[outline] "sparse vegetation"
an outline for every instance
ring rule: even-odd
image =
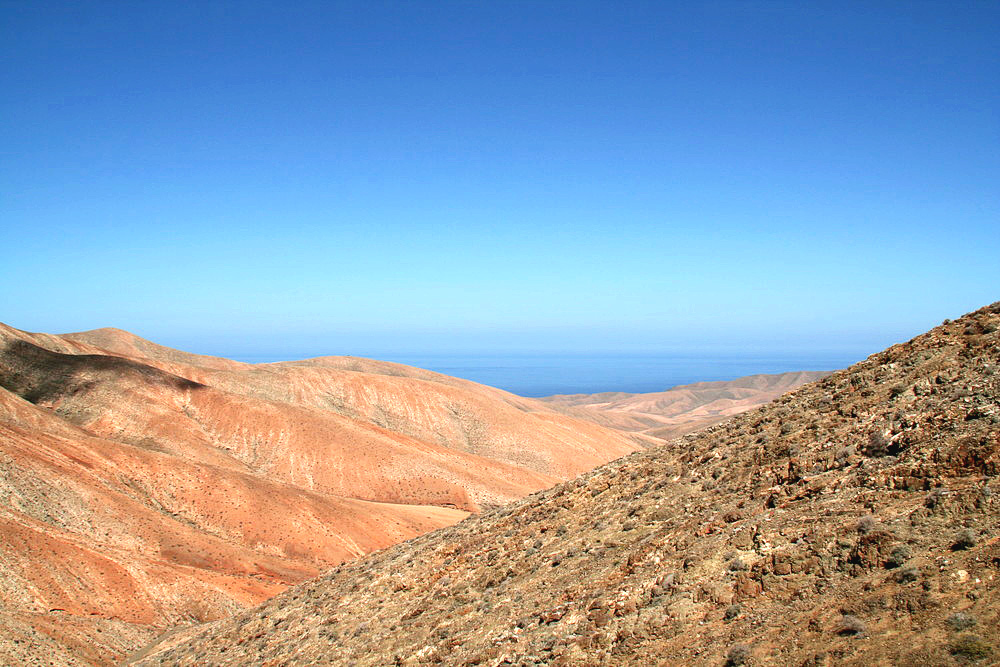
[[[867,627],[865,623],[855,616],[844,614],[838,621],[835,627],[835,633],[839,635],[848,636],[859,636],[866,633]]]
[[[977,661],[985,659],[991,656],[992,652],[992,646],[979,636],[971,634],[964,634],[952,641],[949,645],[949,650],[951,654],[965,659],[971,661]]]
[[[920,575],[919,570],[915,567],[911,566],[907,566],[896,571],[893,575],[894,580],[900,583],[908,583],[919,580]]]
[[[867,444],[864,449],[864,455],[871,457],[880,457],[885,456],[889,453],[888,444],[888,440],[884,434],[880,432],[875,432],[870,435]]]
[[[977,544],[978,538],[975,532],[969,528],[964,528],[956,533],[952,547],[953,550],[963,550],[971,548]]]
[[[977,624],[977,619],[971,614],[964,612],[955,612],[947,617],[945,623],[952,631],[961,631],[969,629]]]
[[[739,667],[747,664],[751,657],[752,653],[750,646],[743,644],[735,644],[728,650],[725,663],[726,667]]]
[[[866,515],[858,520],[856,527],[857,532],[863,534],[867,534],[877,529],[878,527],[878,522],[872,515]]]
[[[856,450],[853,446],[845,446],[837,449],[835,453],[835,459],[838,463],[842,464],[846,463],[849,458],[854,454]]]
[[[1000,377],[985,372],[1000,361],[1000,346],[984,335],[964,338],[935,331],[889,350],[773,404],[655,449],[621,459],[588,475],[442,531],[379,552],[299,589],[306,604],[282,595],[254,614],[207,628],[185,645],[168,647],[141,664],[173,664],[197,645],[205,663],[265,660],[305,664],[311,660],[376,667],[372,647],[391,647],[392,654],[440,664],[490,664],[505,656],[512,664],[748,664],[753,660],[801,666],[889,664],[915,667],[991,663],[997,652],[990,634],[998,600],[996,587],[974,580],[992,573],[992,549],[949,550],[960,527],[981,536],[995,533],[1000,497],[983,493],[984,481],[998,473],[992,412],[1000,397]],[[311,626],[329,617],[342,632],[339,642],[312,640]],[[882,435],[892,456],[859,456],[855,448],[867,448],[873,433]],[[295,620],[278,628],[255,629],[262,613]],[[460,601],[440,590],[443,575],[469,593]],[[887,402],[888,389],[895,385],[919,388]],[[945,619],[958,610],[980,623]],[[829,410],[820,413],[812,408],[822,397],[830,400]],[[363,621],[371,631],[358,638],[349,635]],[[797,426],[781,436],[784,423]],[[754,644],[766,635],[767,648]]]
[[[892,549],[886,561],[886,567],[891,568],[898,568],[905,564],[907,560],[911,557],[911,551],[909,547],[905,545],[898,545]]]

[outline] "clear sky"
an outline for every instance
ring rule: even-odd
[[[0,3],[0,321],[28,330],[58,332],[114,325],[184,349],[233,355],[472,351],[600,351],[848,349],[870,353],[1000,297],[1000,3],[994,2],[418,2],[5,2]]]

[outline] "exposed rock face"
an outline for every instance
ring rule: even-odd
[[[1000,503],[996,480],[1000,466],[1000,303],[965,316],[750,412],[657,449],[640,452],[515,503],[374,554],[286,592],[250,611],[166,638],[135,656],[140,665],[353,664],[552,665],[753,664],[800,665],[940,665],[997,662],[1000,646]]]
[[[0,664],[112,663],[168,626],[217,619],[254,604],[342,562],[460,520],[471,512],[514,500],[641,447],[633,437],[555,413],[543,404],[487,387],[399,365],[343,357],[257,366],[170,350],[114,329],[59,336],[30,334],[0,324]]]
[[[822,379],[831,373],[823,371],[799,371],[789,373],[752,375],[729,381],[705,382],[677,386],[663,392],[641,393],[608,392],[592,394],[556,395],[540,399],[566,414],[617,429],[643,433],[658,439],[669,440],[723,421],[735,415],[767,403],[805,384]]]

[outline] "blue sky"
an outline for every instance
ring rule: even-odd
[[[224,354],[350,354],[525,351],[826,350],[875,351],[1000,297],[1000,47],[1000,4],[982,3],[621,2],[4,2],[0,3],[3,102],[0,111],[0,319],[18,328],[57,332],[116,325],[178,348]]]

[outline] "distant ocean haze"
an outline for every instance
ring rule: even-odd
[[[782,373],[796,371],[824,371],[841,369],[866,357],[864,353],[829,352],[825,353],[766,354],[710,353],[686,354],[596,353],[550,354],[538,353],[508,354],[398,354],[394,353],[354,355],[409,365],[499,388],[522,396],[537,397],[561,394],[612,392],[644,393],[662,391],[678,385],[707,381],[731,380],[748,375]],[[232,355],[235,360],[258,363],[295,360],[319,355]]]

